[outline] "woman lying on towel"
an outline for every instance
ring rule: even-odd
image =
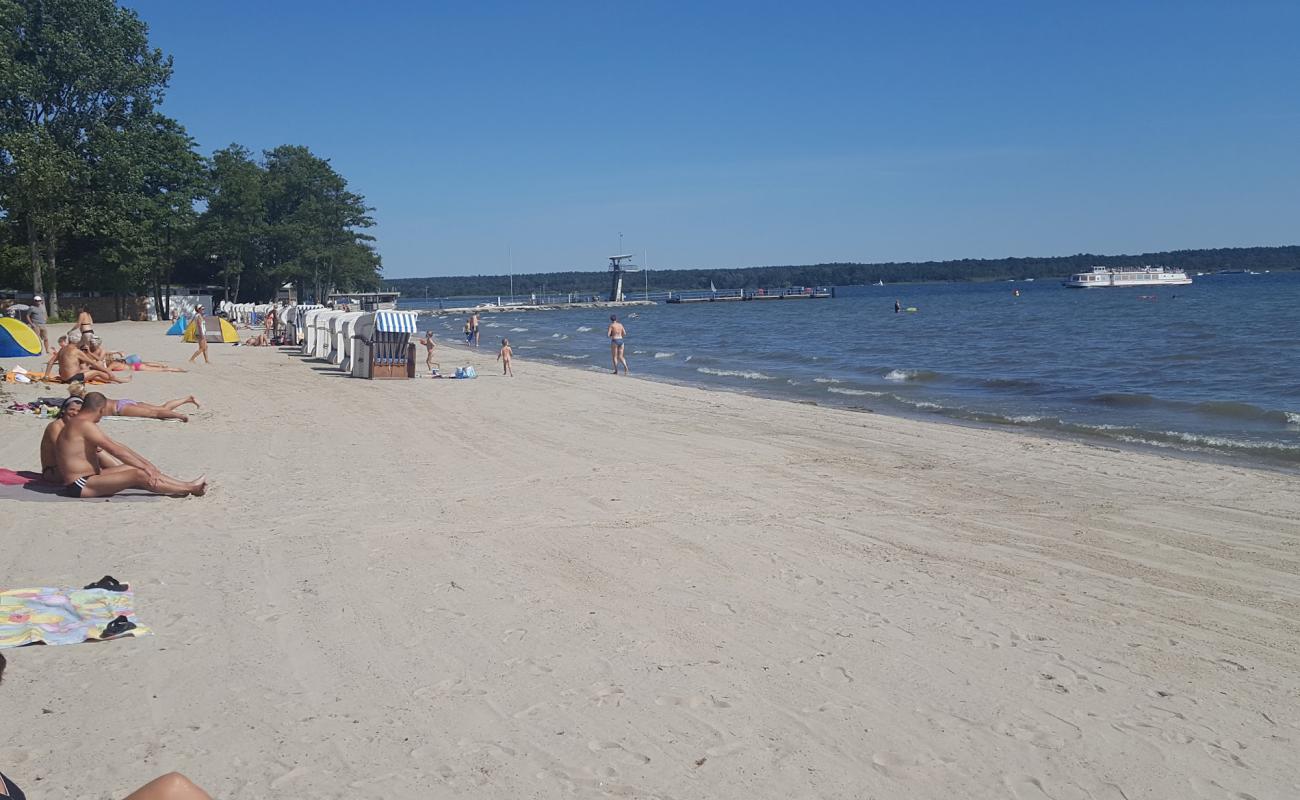
[[[123,371],[127,370],[155,372],[184,373],[186,369],[174,367],[160,362],[150,362],[139,360],[139,356],[131,355],[123,359],[109,362],[108,367],[110,371]]]
[[[139,356],[135,354],[127,355],[119,351],[107,351],[103,346],[102,341],[98,336],[92,337],[90,346],[85,351],[111,371],[120,371],[185,372],[182,368],[173,367],[163,363],[145,361]]]
[[[180,413],[176,409],[187,404],[192,404],[197,408],[201,407],[195,397],[191,395],[184,398],[167,401],[161,406],[128,399],[114,400],[110,398],[106,407],[107,415],[114,416],[147,418],[163,420],[178,419],[183,422],[188,422],[188,416]],[[70,396],[83,397],[86,392],[84,385],[75,383],[69,386]]]
[[[127,796],[124,800],[213,800],[206,792],[179,773],[174,772],[159,777]],[[24,792],[0,772],[0,800],[27,800]],[[7,664],[5,656],[0,653],[0,681],[2,681],[5,668]]]

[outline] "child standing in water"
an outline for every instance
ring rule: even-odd
[[[507,339],[502,338],[502,346],[498,354],[497,359],[503,362],[503,375],[513,377],[511,365],[512,350]]]
[[[432,331],[426,331],[424,338],[418,341],[426,348],[426,365],[431,375],[435,374],[437,366],[433,360],[434,353],[436,345],[433,339]]]

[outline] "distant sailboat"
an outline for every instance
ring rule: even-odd
[[[710,285],[710,291],[714,293],[718,291],[715,286],[713,282],[711,280]]]
[[[876,283],[873,285],[878,286],[883,286],[885,285],[883,281],[884,280],[878,279]]]

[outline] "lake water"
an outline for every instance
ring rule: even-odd
[[[627,353],[633,374],[819,404],[1044,430],[1082,437],[1300,466],[1300,273],[1205,275],[1186,287],[1074,290],[1049,281],[839,288],[836,299],[674,305],[621,309],[628,330]],[[607,312],[599,308],[484,315],[482,345],[493,350],[508,336],[521,365],[532,359],[608,371]],[[446,345],[439,360],[453,367],[464,316],[421,318]],[[895,299],[916,312],[893,313]],[[401,306],[415,310],[424,303],[410,300]]]

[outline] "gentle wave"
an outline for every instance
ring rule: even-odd
[[[827,388],[828,392],[842,395],[855,396],[867,396],[880,397],[885,395],[881,392],[853,389],[832,386]]]
[[[828,384],[837,384],[841,382],[840,380],[832,378],[818,377],[813,379],[815,383]]]
[[[738,377],[753,380],[775,380],[772,376],[766,375],[760,372],[739,370],[720,370],[707,367],[697,367],[697,372],[711,375],[729,377]]]
[[[653,354],[653,358],[657,359],[661,359],[670,358],[676,355],[674,352],[657,352]]]
[[[569,360],[579,360],[586,359],[591,356],[587,354],[578,355],[562,354],[555,354],[556,359],[557,358]]]
[[[933,380],[939,377],[937,373],[921,370],[906,370],[894,369],[883,376],[885,380],[896,382],[913,381],[926,381]]]
[[[586,326],[580,326],[575,330],[578,332],[589,332],[593,330],[593,328]]]
[[[1102,393],[1089,398],[1090,402],[1113,407],[1141,407],[1152,406],[1155,402],[1155,398],[1149,394],[1135,393]]]
[[[1193,408],[1198,412],[1209,415],[1238,419],[1268,421],[1277,422],[1283,424],[1294,424],[1300,419],[1300,415],[1283,411],[1275,411],[1258,407],[1248,403],[1227,401],[1211,401],[1194,404]]]
[[[1004,378],[990,378],[979,381],[980,385],[990,388],[1026,390],[1034,390],[1043,388],[1043,384],[1037,381],[1024,379]]]
[[[510,332],[515,332],[517,333],[526,332],[530,329],[521,327],[515,327],[510,329]]]

